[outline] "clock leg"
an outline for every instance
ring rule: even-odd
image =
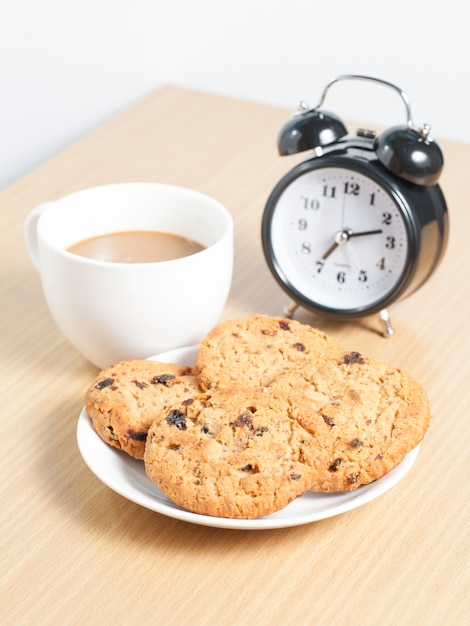
[[[382,335],[385,337],[391,337],[395,332],[391,322],[389,313],[387,309],[382,309],[379,313],[379,318],[381,322],[382,328]],[[284,307],[283,311],[283,315],[288,319],[292,319],[295,311],[299,306],[299,304],[292,300],[288,305]]]
[[[285,307],[284,306],[283,312],[284,316],[289,319],[292,319],[293,315],[295,311],[298,307],[299,306],[296,302],[292,301],[291,301],[289,305]]]
[[[380,319],[382,323],[383,329],[382,333],[384,337],[389,337],[393,335],[395,331],[391,324],[390,317],[387,309],[382,309],[379,314]]]

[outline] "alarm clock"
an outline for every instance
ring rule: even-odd
[[[431,137],[429,124],[416,127],[412,120],[409,98],[402,89],[387,81],[363,75],[341,75],[331,80],[324,89],[318,105],[312,110],[302,101],[299,109],[280,131],[277,146],[281,155],[312,151],[308,159],[295,166],[276,184],[267,201],[262,218],[261,234],[264,256],[273,275],[293,302],[284,313],[290,317],[299,305],[315,313],[345,320],[379,313],[386,337],[394,333],[387,306],[412,294],[430,278],[444,255],[448,236],[448,212],[443,192],[437,183],[443,167],[443,155],[437,143]],[[335,113],[322,109],[329,87],[341,80],[358,80],[371,81],[390,88],[400,95],[406,110],[406,123],[396,125],[378,135],[374,130],[361,128],[351,137],[342,121]]]

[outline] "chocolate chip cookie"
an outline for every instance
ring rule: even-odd
[[[171,500],[190,511],[200,514],[221,517],[247,519],[260,517],[281,509],[308,490],[314,482],[317,469],[325,467],[328,461],[327,454],[332,445],[331,430],[319,414],[314,413],[306,400],[298,398],[293,399],[286,393],[274,389],[269,392],[261,388],[237,388],[211,391],[199,396],[193,402],[174,408],[168,403],[163,415],[154,422],[149,430],[144,459],[147,475]],[[298,419],[303,414],[303,423]]]
[[[293,320],[262,315],[253,315],[240,319],[230,320],[222,323],[212,330],[200,344],[194,366],[195,372],[203,389],[226,388],[237,386],[266,386],[283,370],[294,367],[302,367],[304,363],[318,362],[343,350],[338,343],[320,330]]]
[[[301,369],[285,371],[270,383],[270,389],[280,389],[288,393],[293,398],[299,393],[310,398],[311,405],[318,411],[329,428],[333,441],[325,467],[317,474],[310,488],[315,491],[337,491],[352,490],[382,477],[402,461],[408,452],[419,444],[428,428],[431,416],[427,395],[421,385],[405,372],[385,362],[363,356],[356,351],[328,360],[321,364],[308,364]],[[324,441],[330,446],[331,437]]]
[[[198,382],[190,366],[135,359],[123,361],[101,371],[90,386],[85,397],[85,408],[96,432],[106,443],[123,450],[133,457],[143,459],[148,428],[157,417],[162,406],[168,399],[173,402],[186,400],[201,392]]]

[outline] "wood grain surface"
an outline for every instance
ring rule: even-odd
[[[292,113],[284,109],[168,86],[140,101],[0,193],[1,289],[0,329],[1,335],[0,503],[1,547],[0,622],[7,625],[81,624],[242,625],[461,625],[470,623],[469,452],[469,367],[470,269],[467,236],[470,230],[469,182],[470,145],[440,141],[446,160],[442,184],[449,206],[451,232],[447,254],[436,274],[419,292],[390,308],[397,334],[389,340],[380,336],[376,317],[345,324],[324,320],[299,309],[295,317],[321,327],[349,348],[387,360],[413,374],[427,389],[434,416],[414,467],[399,484],[380,498],[349,513],[307,525],[275,530],[246,531],[211,528],[178,521],[140,507],[110,490],[89,471],[77,449],[76,428],[85,390],[97,372],[63,337],[48,313],[38,276],[27,255],[23,239],[24,217],[37,204],[92,185],[126,181],[153,181],[188,186],[213,196],[228,206],[236,222],[234,280],[224,319],[254,313],[281,314],[288,300],[270,275],[261,252],[260,229],[263,207],[273,186],[301,157],[278,157],[276,145],[277,132]]]

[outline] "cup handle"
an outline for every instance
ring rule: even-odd
[[[24,234],[26,247],[32,262],[38,272],[40,270],[38,254],[38,242],[37,225],[40,217],[46,208],[52,204],[50,200],[49,202],[44,202],[32,209],[26,218],[24,228]]]

